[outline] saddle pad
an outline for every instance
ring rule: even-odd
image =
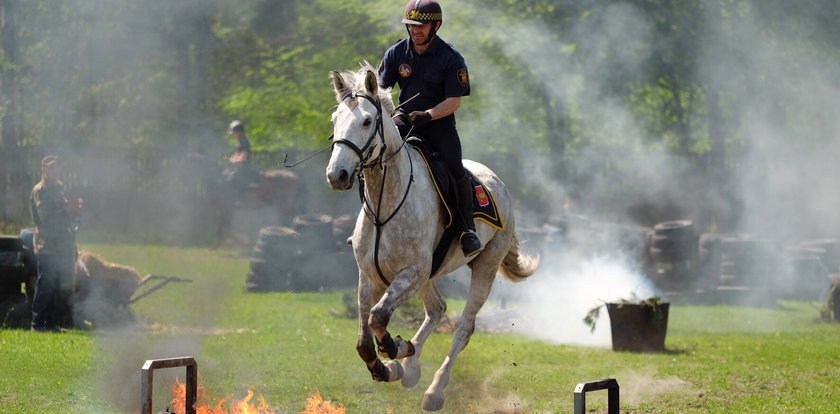
[[[498,230],[504,230],[505,226],[503,221],[499,214],[495,201],[491,193],[487,188],[472,172],[465,168],[465,172],[470,179],[471,185],[473,189],[473,216],[474,220],[479,220]],[[451,177],[442,162],[435,158],[430,159],[425,152],[423,146],[414,146],[421,155],[430,174],[432,176],[436,191],[443,205],[448,218],[445,228],[451,227],[453,221],[452,204],[454,204],[454,198],[452,194]]]

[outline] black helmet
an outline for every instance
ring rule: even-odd
[[[404,15],[401,22],[405,24],[422,24],[439,21],[442,22],[442,9],[438,2],[434,0],[409,0],[405,8]]]
[[[244,132],[245,128],[243,123],[242,122],[238,120],[233,120],[229,125],[228,133],[231,133],[235,131],[240,131]]]

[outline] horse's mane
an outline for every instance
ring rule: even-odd
[[[370,71],[377,77],[377,85],[379,85],[378,72],[369,62],[365,61],[360,63],[360,69],[354,72],[350,71],[342,71],[340,73],[346,85],[350,91],[357,92],[365,92],[365,78],[368,71]],[[391,88],[384,89],[378,86],[377,97],[381,103],[383,109],[389,116],[393,116],[396,111],[391,94]],[[338,97],[339,100],[343,97]]]

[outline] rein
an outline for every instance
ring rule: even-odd
[[[372,103],[377,110],[375,127],[365,144],[360,148],[354,143],[345,139],[335,139],[332,145],[343,144],[348,146],[359,156],[360,162],[356,169],[359,176],[359,196],[366,216],[375,227],[374,264],[381,281],[388,287],[390,284],[383,272],[379,263],[379,256],[382,228],[394,217],[404,204],[414,181],[413,168],[413,163],[409,155],[410,174],[408,184],[400,202],[391,214],[382,221],[382,203],[388,169],[387,163],[397,155],[405,145],[405,139],[393,154],[385,158],[387,147],[385,143],[381,103],[367,95],[350,92],[341,100],[348,99],[354,100],[361,97]],[[374,166],[380,166],[383,171],[382,181],[375,212],[365,196],[365,188],[366,184],[363,171]],[[372,161],[367,160],[372,156],[374,148],[371,144],[378,134],[383,147]]]
[[[318,151],[307,156],[301,160],[290,164],[287,163],[289,154],[285,154],[282,164],[285,168],[292,168],[324,152],[333,148],[334,142]],[[418,97],[420,94],[419,92],[404,101],[399,105],[395,107],[395,110],[399,109],[408,102]],[[366,98],[377,106],[379,122],[381,126],[381,107],[370,98],[365,95],[360,95]],[[342,100],[348,97],[356,98],[356,93],[348,93]],[[332,141],[335,134],[331,134],[328,138],[328,140]],[[408,136],[413,129],[413,125],[407,135]],[[388,162],[390,159],[381,162]],[[396,155],[396,152],[391,156]],[[384,142],[384,136],[383,138],[383,144]],[[404,147],[405,142],[403,144]],[[399,152],[399,148],[397,152]]]

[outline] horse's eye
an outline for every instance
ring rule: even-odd
[[[366,127],[370,126],[371,124],[371,120],[369,119],[365,119],[364,123],[363,121],[363,126]]]

